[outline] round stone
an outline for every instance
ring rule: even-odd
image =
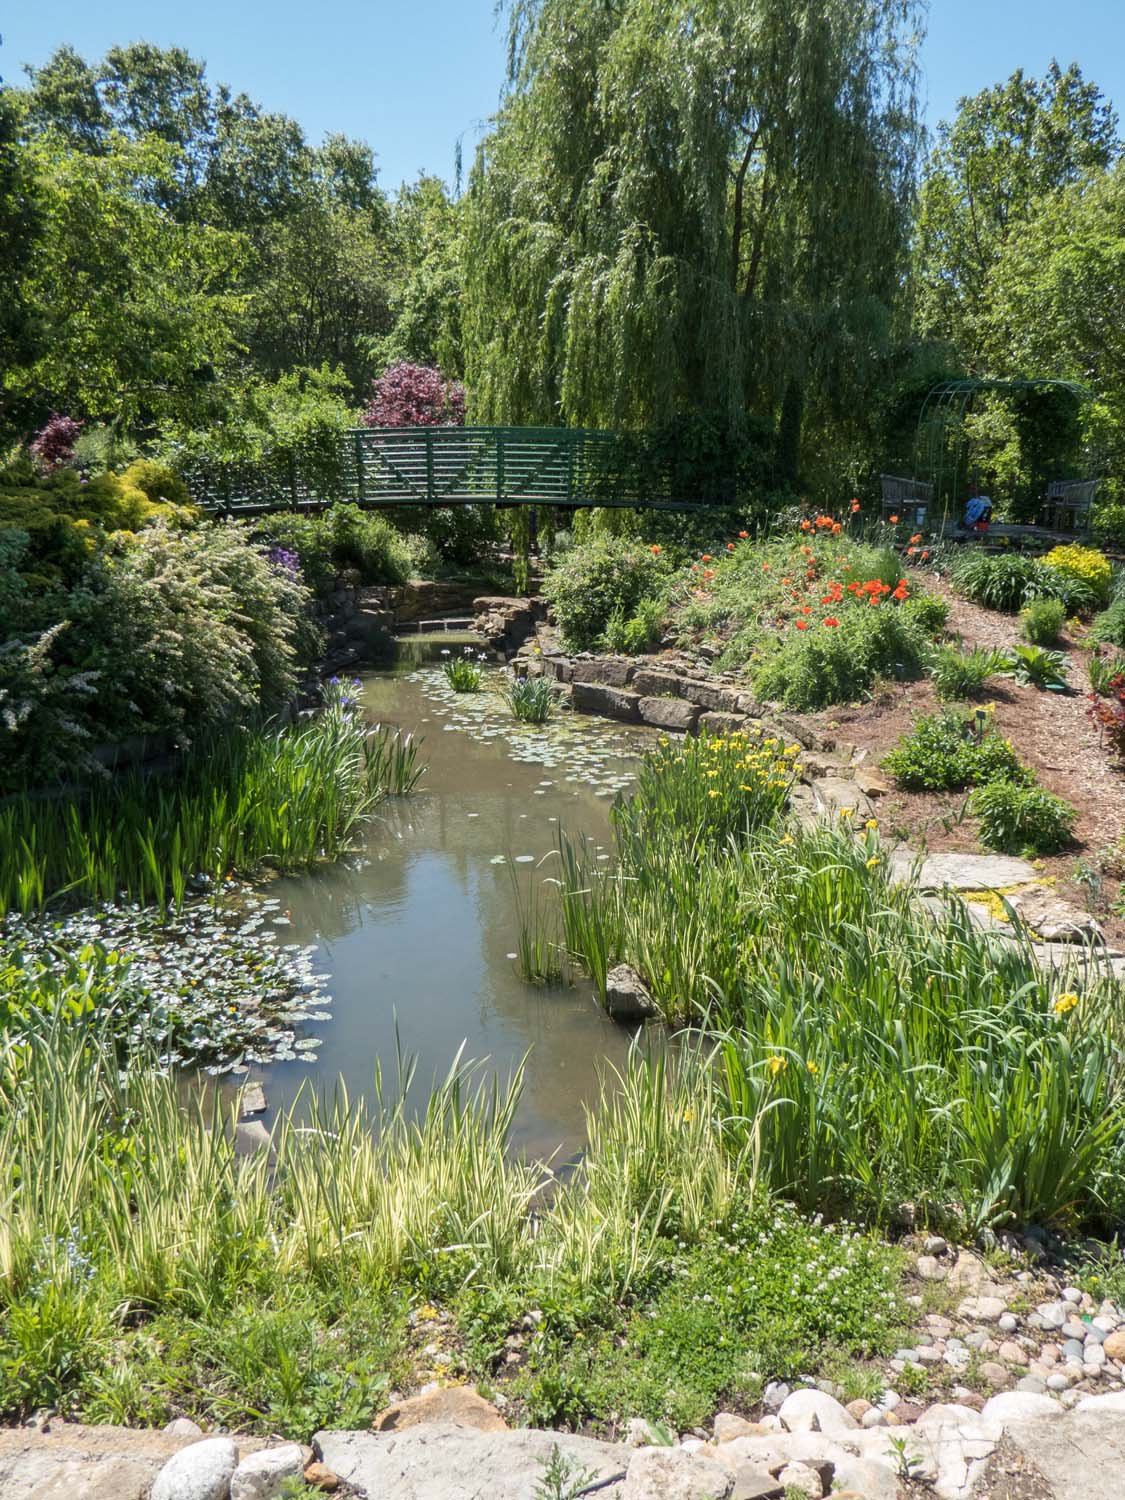
[[[1044,1394],[1046,1390],[1046,1382],[1038,1377],[1029,1375],[1024,1377],[1017,1382],[1017,1390],[1026,1393]]]
[[[301,1479],[304,1467],[304,1453],[299,1445],[290,1443],[276,1448],[260,1450],[244,1459],[235,1471],[230,1484],[230,1500],[275,1500],[287,1481],[297,1481]]]
[[[1044,1303],[1037,1306],[1037,1314],[1043,1321],[1042,1326],[1061,1329],[1069,1316],[1069,1308],[1067,1304],[1053,1303]]]
[[[1108,1336],[1105,1331],[1093,1324],[1082,1324],[1083,1330],[1084,1340],[1087,1346],[1093,1343],[1103,1345],[1107,1340]]]
[[[1111,1332],[1107,1337],[1103,1345],[1108,1357],[1114,1360],[1125,1360],[1125,1331]]]
[[[1060,1392],[1068,1389],[1071,1383],[1071,1377],[1063,1372],[1055,1372],[1048,1376],[1046,1384],[1049,1391]]]
[[[1084,1342],[1076,1339],[1067,1339],[1062,1346],[1062,1352],[1065,1359],[1075,1359],[1079,1361],[1083,1360],[1084,1350]]]
[[[998,1326],[1001,1331],[1007,1333],[1015,1332],[1018,1327],[1018,1319],[1011,1312],[1005,1312],[998,1320]]]
[[[939,1236],[930,1236],[924,1242],[923,1248],[927,1256],[937,1257],[945,1255],[948,1250],[947,1240]]]
[[[1009,1340],[1001,1343],[998,1353],[1000,1359],[1009,1364],[1020,1366],[1026,1366],[1029,1362],[1027,1352],[1013,1341]]]
[[[1062,1296],[1064,1301],[1077,1305],[1081,1304],[1083,1294],[1080,1289],[1073,1287],[1068,1287],[1063,1290]]]
[[[192,1443],[173,1456],[160,1470],[152,1487],[151,1500],[227,1500],[232,1477],[237,1467],[238,1457],[234,1443],[229,1438],[212,1438]]]

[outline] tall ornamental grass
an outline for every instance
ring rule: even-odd
[[[302,868],[348,849],[362,820],[385,794],[410,792],[421,776],[416,743],[390,730],[365,726],[343,690],[331,694],[324,711],[293,727],[249,731],[198,741],[169,776],[133,774],[100,783],[74,798],[16,798],[0,806],[0,912],[14,909],[27,913],[51,904],[110,902],[122,895],[143,904],[181,904],[196,876],[217,880],[234,871],[248,872],[266,862],[280,868]]]
[[[725,1134],[734,1149],[750,1149],[763,1180],[807,1208],[888,1220],[908,1201],[921,1218],[964,1232],[1028,1220],[1076,1229],[1110,1225],[1125,1206],[1125,1129],[1120,988],[1094,954],[1079,950],[1067,971],[1042,969],[1025,935],[1002,941],[977,929],[962,905],[931,913],[911,885],[891,883],[878,828],[819,827],[804,833],[781,818],[782,773],[738,783],[739,806],[729,781],[708,769],[733,754],[729,742],[663,747],[642,772],[631,800],[615,808],[617,867],[603,870],[582,845],[562,843],[556,914],[567,961],[588,971],[603,997],[608,968],[625,961],[639,970],[666,1021],[700,1029],[716,1040],[723,1077]]]
[[[616,1306],[662,1271],[671,1234],[695,1241],[754,1199],[748,1152],[724,1140],[718,1122],[719,1075],[700,1052],[651,1063],[639,1054],[604,1081],[601,1100],[591,1111],[588,1157],[565,1185],[543,1163],[523,1161],[512,1152],[511,1130],[522,1079],[499,1085],[459,1058],[419,1109],[407,1102],[414,1076],[407,1065],[394,1082],[377,1079],[371,1101],[306,1096],[274,1123],[270,1150],[245,1159],[234,1150],[232,1106],[216,1093],[187,1095],[168,1073],[139,1060],[123,1075],[111,1039],[59,1023],[4,1046],[0,1064],[0,1366],[5,1372],[0,1410],[12,1413],[43,1405],[129,1411],[128,1340],[151,1359],[144,1329],[155,1318],[174,1319],[181,1341],[198,1328],[258,1314],[268,1320],[278,1292],[328,1308],[354,1300],[357,1291],[445,1297],[468,1288],[513,1293],[523,1306]]]

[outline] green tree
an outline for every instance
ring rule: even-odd
[[[463,217],[460,204],[451,200],[440,178],[424,174],[416,183],[402,186],[392,203],[388,228],[388,253],[392,279],[391,304],[394,326],[378,348],[379,367],[401,360],[440,367],[453,377],[463,374],[461,343],[460,308],[463,285],[462,255]]]
[[[261,231],[258,237],[258,254],[247,341],[254,363],[270,378],[298,366],[337,365],[344,370],[356,399],[364,394],[381,367],[376,348],[391,326],[386,239],[370,213],[345,207],[320,196]]]
[[[1122,313],[1125,290],[1125,158],[1119,157],[1107,171],[1097,171],[1047,199],[1019,235],[1010,238],[991,276],[988,309],[982,324],[982,346],[993,368],[1006,374],[1045,371],[1075,379],[1090,387],[1093,399],[1081,414],[1086,438],[1118,498],[1123,498],[1121,475],[1125,475],[1125,318]]]
[[[1094,84],[1086,82],[1076,64],[1064,72],[1053,62],[1044,80],[1036,80],[1017,70],[1007,81],[960,101],[956,120],[939,127],[938,142],[926,170],[920,196],[916,236],[917,327],[922,334],[950,340],[971,369],[982,370],[985,324],[993,322],[990,304],[992,275],[1010,243],[1022,235],[1050,199],[1090,174],[1105,169],[1121,151],[1115,115]]]
[[[11,91],[0,84],[0,282],[4,289],[0,302],[0,373],[30,359],[37,344],[37,320],[27,289],[27,274],[41,229],[37,184],[19,140],[19,110]],[[3,383],[0,379],[0,428],[6,425]]]
[[[917,6],[897,0],[627,0],[516,0],[511,15],[511,87],[493,132],[482,145],[471,177],[466,227],[464,321],[466,375],[477,419],[647,426],[702,412],[726,434],[744,432],[749,413],[782,425],[793,468],[807,422],[847,421],[858,390],[887,346],[903,266],[918,127],[913,85]]]
[[[27,148],[27,160],[36,173],[43,226],[28,267],[25,292],[44,333],[36,359],[3,372],[4,387],[15,395],[93,417],[119,418],[127,429],[143,430],[172,414],[190,411],[205,387],[231,360],[244,299],[237,290],[247,248],[240,236],[204,225],[180,223],[147,198],[143,185],[175,173],[175,148],[151,137],[137,144],[111,134],[104,156],[72,151],[63,137],[43,136]]]

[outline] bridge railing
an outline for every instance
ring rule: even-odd
[[[652,455],[639,436],[602,430],[553,427],[453,427],[355,428],[343,433],[334,452],[278,454],[260,462],[241,461],[184,467],[184,477],[194,501],[208,511],[248,515],[268,510],[315,508],[342,498],[377,508],[474,504],[576,506],[594,505],[681,509],[687,505],[731,503],[732,494],[683,495],[670,463]]]

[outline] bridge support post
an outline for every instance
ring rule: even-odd
[[[362,505],[365,500],[365,486],[364,457],[362,437],[357,430],[354,435],[354,444],[357,480],[357,502]]]

